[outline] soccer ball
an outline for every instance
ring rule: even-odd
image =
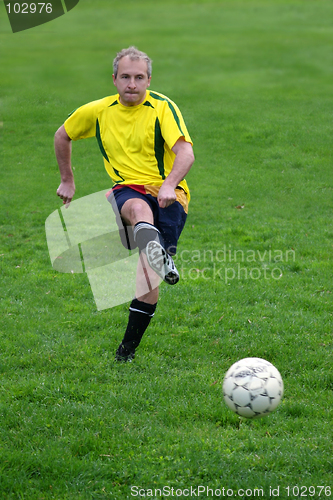
[[[280,374],[276,367],[266,360],[259,358],[245,358],[231,365],[225,376],[223,383],[223,389],[224,399],[228,407],[237,414],[242,417],[249,418],[257,418],[265,416],[276,409],[283,395],[283,382]]]

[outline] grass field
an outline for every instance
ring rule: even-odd
[[[333,3],[329,0],[237,0],[129,1],[83,0],[69,13],[45,25],[13,35],[4,9],[0,4],[2,160],[1,164],[0,263],[1,272],[0,359],[0,499],[71,500],[189,497],[198,498],[332,498],[333,310],[332,304],[333,195],[332,159]],[[127,322],[128,303],[98,312],[86,274],[60,274],[51,268],[44,228],[46,218],[61,205],[55,193],[60,181],[53,150],[53,134],[75,107],[114,92],[111,63],[116,51],[133,44],[150,54],[154,62],[151,88],[169,96],[180,106],[195,145],[196,162],[187,178],[192,196],[187,224],[180,241],[176,263],[182,278],[177,287],[162,286],[157,312],[132,364],[114,364],[114,355]],[[276,412],[261,420],[241,420],[223,405],[222,388],[223,376],[233,361],[250,356],[264,357],[280,370],[285,384],[285,397]],[[78,199],[111,186],[95,140],[74,143],[73,154]]]

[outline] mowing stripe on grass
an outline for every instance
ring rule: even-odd
[[[59,214],[62,225],[66,239],[67,243],[69,247],[73,247],[72,246],[68,233],[66,225],[61,209],[58,209]],[[83,254],[82,250],[81,243],[78,243],[78,244],[80,259],[82,266],[82,272],[85,272],[85,267]]]

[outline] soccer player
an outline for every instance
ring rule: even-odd
[[[105,169],[115,184],[107,196],[115,212],[122,244],[128,249],[139,248],[139,258],[137,272],[135,297],[130,304],[128,324],[123,339],[116,352],[116,361],[131,361],[156,309],[159,291],[158,286],[161,280],[171,284],[178,283],[179,275],[172,258],[176,252],[177,242],[186,220],[190,196],[185,177],[194,162],[193,145],[182,116],[176,104],[160,93],[148,90],[151,81],[152,61],[146,54],[132,46],[119,52],[113,62],[113,81],[118,93],[84,105],[73,112],[55,134],[55,151],[62,181],[56,193],[68,207],[74,195],[75,186],[71,163],[71,141],[95,136],[104,159]]]

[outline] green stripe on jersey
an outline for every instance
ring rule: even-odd
[[[165,101],[167,102],[169,107],[173,114],[175,120],[182,135],[183,136],[185,137],[185,135],[182,130],[181,127],[180,123],[179,118],[174,107],[171,102],[167,99],[160,96],[151,91],[150,92],[150,96],[157,100]]]
[[[96,121],[96,138],[101,152],[104,158],[110,163],[106,152],[102,143],[100,132],[100,128],[98,118]]]
[[[163,180],[165,179],[164,158],[164,142],[165,142],[162,135],[160,125],[158,118],[156,118],[155,125],[155,144],[154,142],[155,158],[156,158],[159,172]]]
[[[69,113],[67,118],[70,118],[68,117],[72,116],[72,114],[79,108],[75,108],[71,113]]]

